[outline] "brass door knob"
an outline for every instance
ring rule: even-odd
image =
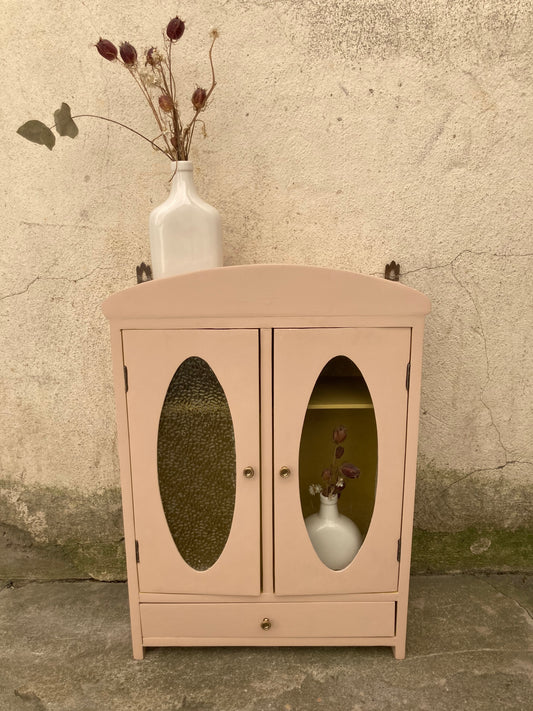
[[[253,467],[249,466],[245,468],[244,467],[243,473],[244,477],[248,479],[252,479],[254,477],[255,473]]]
[[[261,628],[265,631],[267,631],[271,629],[272,624],[270,620],[271,619],[264,617],[261,623]]]
[[[284,478],[288,478],[290,476],[291,472],[290,468],[286,466],[282,466],[279,472],[280,477],[286,479]]]

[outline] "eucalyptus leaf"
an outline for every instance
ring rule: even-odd
[[[18,134],[30,141],[41,145],[45,145],[50,151],[54,147],[56,139],[51,130],[43,123],[37,120],[31,120],[20,126],[17,132]]]
[[[78,134],[78,128],[71,116],[71,110],[68,104],[63,102],[60,108],[54,112],[54,118],[56,129],[60,136],[68,136],[74,139]]]

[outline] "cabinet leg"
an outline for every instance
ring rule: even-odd
[[[397,644],[392,647],[392,649],[395,659],[401,660],[405,659],[406,653],[406,646],[405,641],[402,642]]]
[[[136,648],[133,649],[133,658],[136,660],[143,660],[144,658],[144,647],[140,646],[138,649]]]
[[[136,639],[134,636],[132,639],[132,646],[133,656],[135,660],[140,660],[144,659],[144,648],[141,639]]]

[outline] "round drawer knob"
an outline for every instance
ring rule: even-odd
[[[291,471],[289,467],[285,466],[282,466],[279,472],[280,477],[285,479],[289,477],[291,473]]]
[[[267,631],[271,629],[272,624],[270,620],[271,619],[264,617],[261,623],[261,628],[265,631]]]
[[[255,473],[253,467],[249,466],[245,468],[244,467],[243,473],[244,477],[248,479],[252,479],[254,477]]]

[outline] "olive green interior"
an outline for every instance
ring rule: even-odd
[[[353,480],[344,478],[346,485],[339,500],[339,511],[354,521],[364,537],[368,531],[374,507],[377,477],[377,466],[378,456],[376,423],[370,394],[361,372],[351,360],[344,356],[338,356],[329,361],[320,373],[310,398],[302,430],[299,458],[299,476],[301,505],[304,518],[317,511],[319,507],[319,496],[310,494],[309,485],[322,483],[321,475],[323,470],[332,467],[336,445],[333,439],[333,431],[342,424],[347,430],[347,437],[342,443],[344,454],[337,463],[350,462],[361,470],[360,478]]]

